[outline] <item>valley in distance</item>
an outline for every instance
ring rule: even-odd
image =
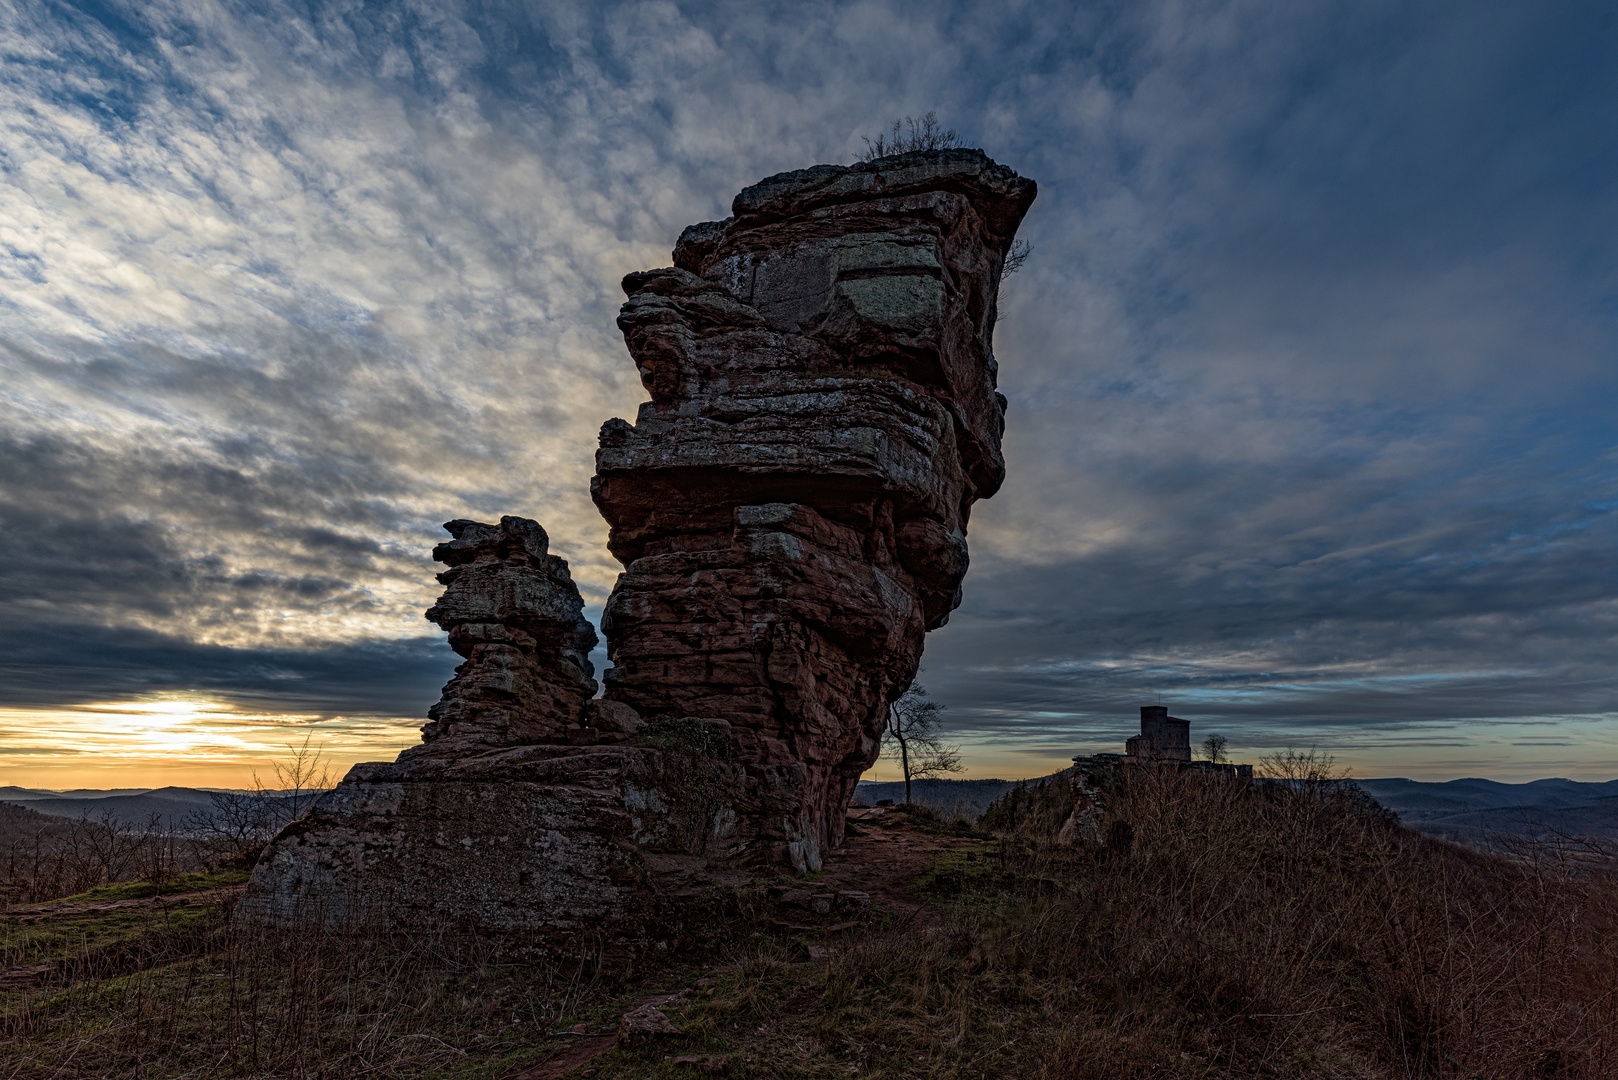
[[[1585,783],[1556,777],[1511,784],[1477,777],[1438,782],[1380,778],[1351,780],[1397,816],[1406,827],[1437,838],[1487,848],[1499,838],[1528,835],[1546,830],[1601,839],[1618,839],[1618,780]],[[53,817],[109,816],[132,827],[158,817],[166,827],[181,827],[186,820],[215,813],[217,794],[249,795],[253,789],[202,789],[185,787],[55,790],[0,786],[0,801]],[[1027,780],[925,778],[913,781],[912,800],[946,818],[977,818],[1012,787],[1044,783],[1061,774]],[[903,781],[860,781],[854,805],[874,806],[879,800],[903,801]],[[0,843],[14,842],[19,838],[7,835]]]

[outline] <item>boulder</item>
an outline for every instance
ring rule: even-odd
[[[548,536],[536,521],[506,515],[497,526],[459,519],[443,526],[454,539],[435,547],[433,557],[450,567],[437,577],[447,590],[425,616],[446,631],[451,647],[465,659],[429,713],[422,746],[408,753],[423,757],[453,756],[475,747],[519,745],[564,740],[569,726],[580,727],[598,687],[588,655],[599,639],[583,613],[583,603],[564,560],[548,553]]]
[[[446,630],[464,660],[430,712],[422,743],[403,752],[395,762],[358,764],[306,817],[284,828],[261,857],[235,915],[241,921],[285,927],[310,922],[358,929],[380,925],[436,931],[494,932],[539,952],[576,951],[583,946],[620,954],[632,952],[670,929],[648,897],[690,897],[733,879],[723,869],[745,858],[755,844],[738,826],[773,816],[757,803],[759,792],[729,756],[729,726],[724,721],[668,720],[649,726],[629,705],[599,700],[588,653],[597,641],[565,562],[549,552],[545,531],[532,520],[505,516],[497,526],[458,519],[444,526],[454,539],[435,548],[445,592],[426,616]]]

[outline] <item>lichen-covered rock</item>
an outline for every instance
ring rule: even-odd
[[[764,809],[759,787],[731,760],[729,726],[720,720],[667,721],[650,727],[631,706],[597,699],[588,652],[597,641],[564,561],[549,553],[545,531],[533,520],[505,516],[497,526],[458,519],[445,526],[454,538],[433,552],[449,568],[438,577],[447,590],[427,615],[447,631],[453,648],[466,658],[429,714],[423,742],[390,763],[358,764],[311,812],[276,837],[256,867],[236,917],[258,924],[385,925],[518,935],[528,949],[578,948],[589,943],[632,951],[645,936],[646,897],[677,897],[727,879],[725,868],[747,857],[760,841],[748,826],[784,813]]]
[[[750,842],[738,824],[757,815],[747,778],[734,764],[654,740],[652,745],[532,746],[491,749],[461,757],[357,765],[308,817],[284,829],[259,861],[235,917],[251,923],[286,926],[307,922],[360,927],[369,925],[518,935],[525,948],[542,951],[605,947],[610,951],[631,951],[656,931],[645,925],[657,899],[695,895],[705,888],[735,882],[724,868],[745,856]]]
[[[650,398],[632,424],[613,419],[602,428],[592,495],[611,527],[609,547],[625,566],[602,623],[613,667],[604,674],[608,697],[642,713],[717,717],[731,722],[739,761],[792,807],[785,820],[760,824],[760,833],[775,836],[774,855],[804,869],[818,868],[822,850],[841,840],[843,813],[860,775],[875,759],[888,705],[915,676],[925,630],[943,625],[959,600],[968,561],[965,534],[972,502],[993,495],[1004,477],[1001,442],[1005,400],[998,392],[991,343],[999,278],[1018,225],[1035,195],[1034,184],[972,149],[912,153],[847,167],[822,166],[769,178],[737,195],[730,220],[687,228],[675,250],[673,267],[628,275],[619,323]]]
[[[623,1047],[639,1046],[665,1036],[680,1034],[679,1030],[656,1005],[646,1004],[627,1012],[621,1017],[618,1030],[616,1044]],[[692,1057],[693,1062],[699,1059]]]

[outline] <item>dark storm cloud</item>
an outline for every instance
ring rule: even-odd
[[[1230,3],[1039,4],[165,5],[12,9],[0,24],[0,365],[0,613],[17,637],[0,704],[70,703],[196,687],[302,711],[418,715],[449,670],[448,652],[421,643],[439,521],[512,512],[540,517],[596,605],[616,573],[586,491],[596,427],[641,399],[612,324],[622,272],[661,264],[683,225],[723,215],[734,191],[772,171],[852,158],[888,119],[934,108],[967,139],[1041,183],[1026,229],[1035,256],[1010,284],[997,344],[1008,414],[1006,489],[975,510],[966,606],[929,642],[927,672],[957,730],[992,742],[1056,747],[1115,730],[1153,693],[1245,729],[1254,746],[1312,734],[1341,745],[1457,746],[1468,723],[1582,722],[1617,712],[1614,402],[1618,402],[1618,71],[1614,16],[1591,4]]]
[[[1137,705],[1159,693],[1189,715],[1245,722],[1248,742],[1296,741],[1313,733],[1352,748],[1372,729],[1412,731],[1437,746],[1445,720],[1618,715],[1609,663],[1618,622],[1614,524],[1614,196],[1594,178],[1614,176],[1613,20],[1590,9],[1473,7],[1463,14],[1260,8],[1197,8],[1233,17],[1222,64],[1163,64],[1135,83],[1115,127],[1135,134],[1143,166],[1077,192],[1046,186],[1032,219],[1080,262],[1020,279],[999,349],[1030,364],[1007,364],[1010,479],[1002,502],[980,507],[967,605],[929,651],[930,678],[955,707],[957,729],[1006,740],[1119,733]],[[1302,33],[1240,34],[1243,10],[1250,30],[1279,21]],[[1127,228],[1106,222],[1122,205]]]
[[[201,693],[237,709],[269,714],[290,713],[309,719],[340,715],[350,717],[424,717],[456,661],[442,640],[427,638],[335,644],[319,650],[231,648],[203,645],[145,631],[88,626],[50,625],[0,629],[0,677],[11,690],[7,704],[19,708],[64,708]]]

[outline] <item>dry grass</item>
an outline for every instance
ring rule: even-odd
[[[1173,769],[1124,772],[1108,799],[1112,820],[1130,823],[1128,848],[1092,856],[1052,847],[1041,832],[1004,841],[996,866],[971,875],[948,928],[921,940],[868,940],[832,964],[827,975],[827,1007],[843,1009],[831,1030],[883,1032],[913,1060],[864,1060],[868,1075],[970,1076],[978,1060],[1015,1057],[1018,1075],[1049,1077],[1164,1075],[1595,1077],[1618,1075],[1618,906],[1610,878],[1568,875],[1557,863],[1511,863],[1423,838],[1396,826],[1344,790],[1253,786]]]
[[[384,935],[288,934],[229,927],[219,912],[150,928],[141,945],[80,963],[74,982],[8,993],[0,1035],[0,1076],[508,1077],[564,1046],[552,1033],[582,1021],[592,1033],[607,1030],[637,993],[689,988],[672,1011],[684,1034],[651,1047],[611,1051],[590,1063],[601,1079],[701,1075],[674,1057],[696,1053],[733,1078],[1232,1077],[1511,1077],[1574,1080],[1618,1075],[1618,906],[1611,880],[1589,863],[1512,862],[1418,837],[1332,787],[1255,787],[1196,774],[1130,770],[1107,795],[1116,843],[1109,852],[1081,853],[1048,842],[1064,797],[1052,788],[1033,793],[1020,831],[958,851],[920,886],[945,910],[908,922],[878,915],[820,960],[808,960],[803,935],[740,919],[719,951],[613,983],[579,970],[500,965],[445,942],[390,939]],[[899,829],[940,828],[916,814]]]
[[[496,964],[462,943],[373,933],[287,932],[231,925],[226,904],[207,909],[168,909],[85,918],[82,944],[64,946],[57,931],[46,949],[30,949],[25,927],[6,942],[12,959],[56,960],[38,985],[8,993],[0,1026],[0,1076],[11,1077],[392,1077],[444,1075],[499,1075],[545,1056],[546,1038],[562,1017],[579,1014],[586,998],[600,992],[591,971]],[[135,935],[108,933],[110,921],[144,920]]]
[[[965,887],[948,901],[952,917],[925,934],[902,930],[868,934],[822,965],[800,965],[780,946],[755,945],[727,978],[716,1001],[692,1007],[693,1032],[710,1036],[706,1048],[745,1047],[740,1075],[902,1077],[1490,1077],[1594,1078],[1618,1075],[1618,907],[1610,878],[1566,873],[1554,863],[1512,863],[1423,838],[1400,828],[1350,792],[1326,786],[1260,787],[1171,770],[1132,770],[1108,793],[1112,820],[1130,823],[1128,846],[1094,856],[1052,846],[1043,830],[1004,839],[992,857],[963,864]],[[1026,820],[1051,822],[1062,815],[1036,802]],[[648,1062],[627,1063],[605,1076],[641,1076]]]

